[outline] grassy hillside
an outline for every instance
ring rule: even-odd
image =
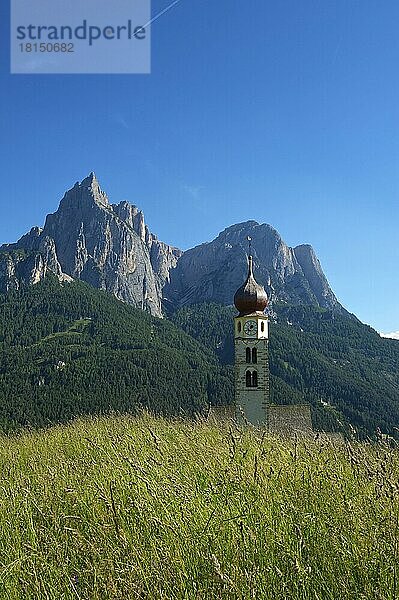
[[[394,600],[399,592],[398,568],[399,560],[398,494],[399,450],[380,444],[373,446],[359,444],[335,446],[327,441],[289,441],[201,423],[171,422],[143,415],[136,419],[131,417],[88,419],[40,432],[0,438],[0,461],[2,496],[0,506],[0,600],[153,599],[224,599],[295,600],[299,599],[346,600]]]
[[[68,420],[77,415],[92,413],[106,413],[112,410],[133,412],[142,405],[160,414],[186,414],[190,416],[205,409],[209,402],[230,402],[233,392],[232,379],[219,364],[213,353],[168,321],[155,318],[81,282],[61,285],[53,278],[47,278],[44,282],[18,292],[0,294],[0,429],[7,431],[24,426],[45,426],[51,423]]]
[[[326,430],[348,430],[351,423],[361,435],[373,435],[377,427],[393,436],[397,434],[395,427],[399,427],[399,344],[396,340],[383,339],[371,328],[354,318],[335,314],[328,310],[306,306],[276,306],[278,321],[271,324],[270,344],[271,398],[276,404],[304,402],[311,402],[313,409],[313,419],[316,427]],[[233,342],[232,319],[235,313],[234,308],[212,304],[203,304],[184,307],[171,317],[175,324],[200,341],[215,353],[223,363],[233,363]]]

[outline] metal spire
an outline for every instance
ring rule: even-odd
[[[252,238],[249,236],[247,236],[248,246],[248,277],[253,277],[253,266],[252,247]]]

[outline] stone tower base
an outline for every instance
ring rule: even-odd
[[[310,405],[306,404],[301,405],[269,405],[267,409],[267,430],[271,433],[275,433],[285,435],[292,435],[293,433],[297,433],[307,435],[312,433],[313,431]]]
[[[267,419],[266,428],[269,432],[284,435],[291,435],[295,433],[308,435],[313,433],[310,405],[306,404],[300,405],[268,405],[266,409]],[[236,410],[234,405],[228,406],[219,406],[211,407],[209,417],[217,421],[236,420]]]

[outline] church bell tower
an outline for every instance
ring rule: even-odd
[[[255,426],[265,426],[267,422],[267,410],[269,402],[269,358],[268,353],[269,331],[269,321],[264,311],[268,304],[268,299],[265,289],[256,282],[253,273],[253,260],[250,247],[248,262],[248,273],[245,283],[235,292],[234,303],[239,313],[234,319],[235,357],[235,401],[237,422],[248,422]]]

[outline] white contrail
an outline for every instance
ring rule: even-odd
[[[141,27],[145,28],[147,27],[157,20],[163,15],[171,9],[176,5],[182,1],[183,0],[176,0],[173,2],[163,10],[152,18],[151,20]]]

